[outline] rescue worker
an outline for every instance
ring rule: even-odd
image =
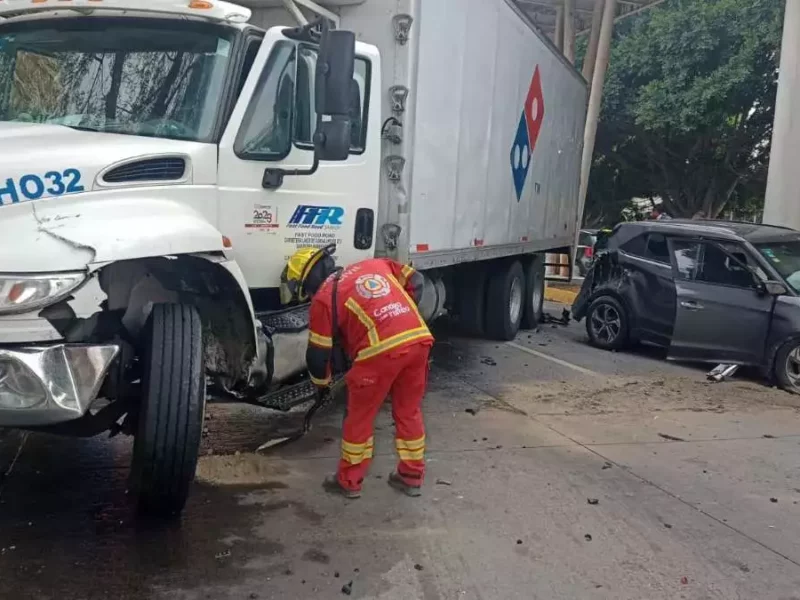
[[[322,250],[300,249],[290,260],[284,277],[285,297],[296,294],[300,301],[311,298],[307,363],[313,382],[320,387],[329,386],[333,370],[344,370],[335,363],[338,348],[352,364],[345,377],[348,392],[340,461],[336,475],[327,478],[324,483],[325,490],[352,499],[359,498],[374,452],[374,422],[385,399],[391,394],[396,433],[395,440],[399,461],[396,471],[387,480],[392,487],[412,497],[420,496],[425,472],[425,433],[421,405],[427,386],[430,352],[434,339],[418,310],[424,282],[422,275],[412,268],[388,259],[369,259],[337,271],[332,255],[335,245]]]

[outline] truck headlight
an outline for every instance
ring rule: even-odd
[[[39,275],[24,275],[0,274],[0,315],[5,314],[29,312],[55,303],[67,296],[84,282],[88,278],[88,274],[84,272],[73,272]]]

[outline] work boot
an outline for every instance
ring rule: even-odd
[[[394,472],[389,475],[388,482],[391,487],[405,494],[410,497],[418,497],[422,495],[421,486],[412,486],[405,482],[398,473]]]
[[[323,489],[330,494],[340,495],[349,500],[357,499],[361,497],[361,490],[350,490],[342,486],[335,474],[327,476],[323,482]]]

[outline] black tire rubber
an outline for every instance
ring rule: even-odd
[[[525,292],[525,303],[522,321],[521,328],[525,330],[532,330],[537,328],[541,322],[543,313],[545,280],[545,263],[544,256],[537,255],[528,262],[526,270]],[[539,287],[539,299],[535,303],[534,298],[537,286]]]
[[[150,516],[167,517],[176,516],[183,510],[195,475],[204,420],[206,393],[202,325],[198,312],[193,306],[162,304],[154,306],[145,329],[143,356],[143,396],[139,411],[138,431],[134,443],[132,482],[140,513]]]
[[[775,380],[779,387],[787,392],[800,395],[800,387],[793,384],[787,373],[787,360],[792,351],[800,345],[800,340],[795,339],[785,342],[779,349],[776,354],[773,369]]]
[[[482,337],[485,333],[485,314],[486,294],[487,272],[485,266],[480,264],[473,264],[468,268],[463,268],[459,274],[458,283],[457,311],[459,318],[458,322],[463,332],[471,336]]]
[[[615,298],[611,296],[601,296],[592,301],[586,314],[586,329],[589,336],[590,343],[595,347],[607,350],[618,350],[628,347],[630,343],[630,326],[628,313],[620,302]],[[592,319],[595,312],[605,306],[612,306],[617,312],[620,319],[620,325],[619,332],[615,339],[609,343],[608,341],[597,338],[592,327]]]
[[[489,338],[502,341],[509,341],[514,339],[520,330],[525,302],[525,274],[520,261],[497,261],[492,263],[496,270],[489,277],[485,311],[486,334]],[[522,309],[516,321],[512,322],[510,312],[511,291],[514,280],[519,280],[522,287]]]

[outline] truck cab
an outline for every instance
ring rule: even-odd
[[[132,482],[144,512],[175,515],[183,508],[196,465],[206,397],[206,375],[215,379],[225,391],[243,396],[260,393],[303,370],[303,318],[280,312],[278,288],[285,261],[297,248],[337,243],[339,260],[348,263],[373,254],[380,171],[380,64],[378,51],[345,31],[330,31],[323,21],[316,26],[262,30],[248,25],[250,10],[226,2],[150,0],[147,4],[125,0],[0,1],[0,426],[88,436],[109,430],[135,435]]]

